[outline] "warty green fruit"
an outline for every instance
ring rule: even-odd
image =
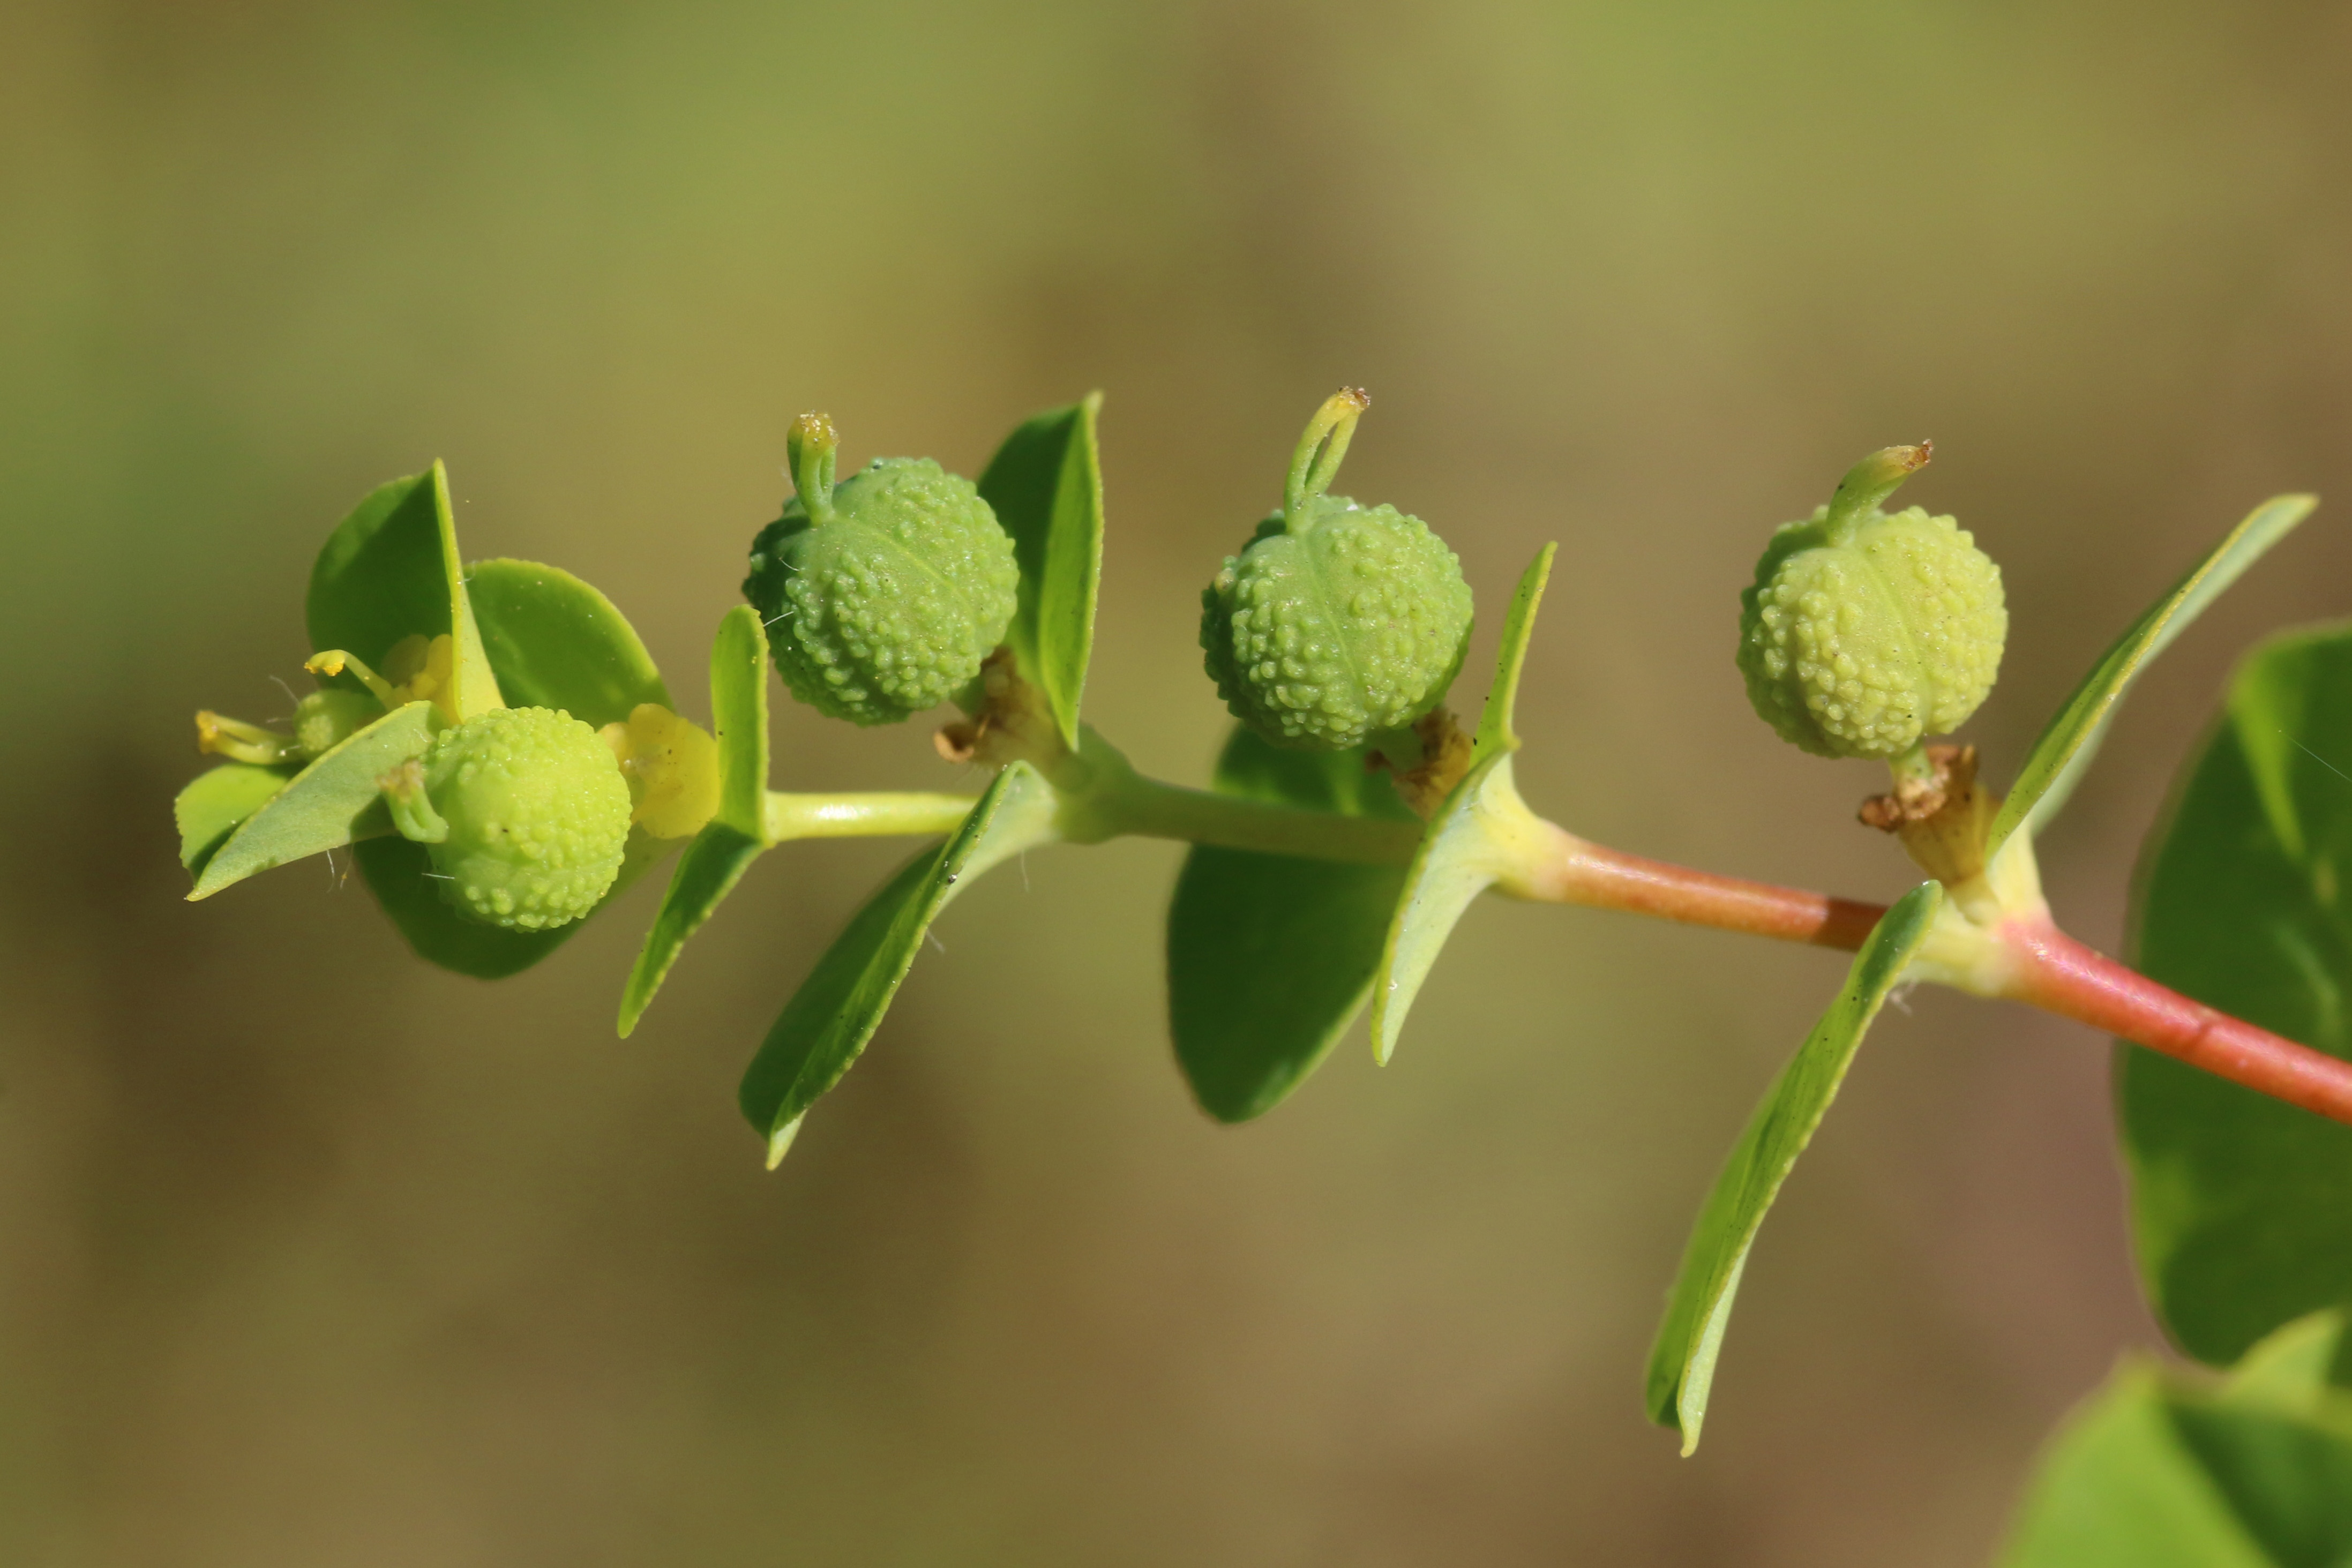
[[[1999,568],[1953,520],[1914,507],[1889,516],[1874,503],[1925,460],[1925,448],[1894,448],[1916,456],[1872,497],[1870,476],[1841,486],[1840,499],[1806,520],[1780,527],[1759,561],[1752,586],[1743,592],[1738,662],[1752,706],[1782,737],[1817,756],[1894,759],[1925,738],[1958,728],[1984,701],[1996,678],[2009,625]]]
[[[1207,671],[1231,712],[1268,739],[1294,747],[1339,750],[1360,746],[1375,732],[1404,728],[1442,699],[1460,664],[1473,615],[1473,601],[1457,557],[1419,519],[1384,505],[1366,508],[1342,497],[1311,497],[1306,517],[1288,526],[1280,513],[1267,519],[1241,556],[1230,557],[1204,592],[1201,635]]]
[[[1369,397],[1350,388],[1328,400],[1310,423],[1295,454],[1284,509],[1265,520],[1241,555],[1228,558],[1203,593],[1200,636],[1206,669],[1231,712],[1268,741],[1301,748],[1348,749],[1409,725],[1441,703],[1460,664],[1473,619],[1473,599],[1456,555],[1421,520],[1386,505],[1369,507],[1326,493]]]
[[[972,484],[927,458],[878,459],[835,487],[830,485],[828,445],[822,476],[809,476],[781,517],[757,536],[742,591],[766,622],[774,663],[793,695],[824,713],[863,725],[895,723],[947,700],[969,684],[1003,637],[1015,610],[1019,574],[1011,540]]]
[[[524,707],[495,709],[440,733],[421,758],[423,791],[446,827],[446,836],[427,844],[442,899],[461,913],[491,925],[527,931],[560,926],[588,914],[606,893],[620,870],[630,822],[630,795],[614,754],[594,729],[562,710]]]

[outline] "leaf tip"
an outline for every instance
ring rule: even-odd
[[[771,1134],[767,1142],[765,1163],[767,1170],[773,1171],[780,1166],[795,1139],[805,1113],[799,1116],[795,1116]]]

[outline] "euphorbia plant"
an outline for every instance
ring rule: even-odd
[[[2134,970],[2066,936],[2042,897],[2033,837],[2063,805],[2136,674],[2315,504],[2293,495],[2264,502],[2132,625],[2081,682],[1996,797],[1973,748],[1941,743],[1991,692],[2008,625],[1998,568],[1951,518],[1884,507],[1931,455],[1924,444],[1865,457],[1813,516],[1771,534],[1741,608],[1737,662],[1759,716],[1808,752],[1886,760],[1891,788],[1862,807],[1925,876],[1890,908],[1712,874],[1600,846],[1537,814],[1514,783],[1514,703],[1554,551],[1540,551],[1505,612],[1496,668],[1473,724],[1446,706],[1473,616],[1458,560],[1423,521],[1331,491],[1368,397],[1346,390],[1310,421],[1273,511],[1202,594],[1204,667],[1238,722],[1204,789],[1149,779],[1080,717],[1104,525],[1093,397],[1016,429],[975,486],[923,459],[882,459],[839,481],[830,422],[805,415],[786,441],[793,498],[753,542],[743,604],[721,620],[709,661],[709,730],[682,715],[634,631],[603,594],[554,567],[504,559],[463,563],[440,469],[380,488],[334,530],[313,571],[307,609],[316,680],[289,733],[201,714],[200,744],[226,759],[179,797],[183,857],[202,899],[271,865],[349,845],[387,912],[422,957],[488,979],[529,967],[671,851],[683,851],[618,1005],[627,1035],[686,942],[761,853],[803,836],[914,835],[926,841],[856,915],[789,999],[749,1064],[740,1100],[772,1165],[874,1034],[940,910],[976,876],[1030,848],[1140,834],[1189,841],[1167,925],[1170,1017],[1177,1060],[1202,1109],[1228,1123],[1261,1115],[1294,1090],[1369,1003],[1374,1051],[1385,1061],[1454,925],[1480,894],[1612,908],[1855,952],[1846,981],[1767,1095],[1700,1213],[1649,1366],[1649,1411],[1696,1448],[1738,1279],[1765,1215],[1891,991],[1918,980],[2042,1007],[2147,1049],[2125,1051],[2124,1129],[2152,1300],[2186,1351],[2225,1363],[2291,1321],[2352,1299],[2352,1034],[2342,999],[2352,965],[2336,868],[2352,835],[2352,632],[2302,632],[2252,660],[2151,850]],[[992,774],[981,792],[791,794],[768,789],[768,664],[795,696],[830,716],[883,725],[953,700],[939,751]],[[2328,1378],[2314,1374],[2296,1410],[2336,1411]],[[2203,1409],[2194,1390],[2141,1404]]]

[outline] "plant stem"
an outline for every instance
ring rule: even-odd
[[[1884,906],[1700,871],[1608,848],[1560,831],[1559,852],[1525,881],[1506,882],[1502,891],[1523,899],[1613,909],[1675,921],[1850,951],[1857,950],[1885,912]]]
[[[2261,1093],[2338,1122],[2352,1124],[2352,1064],[2195,1002],[2089,948],[2046,922],[2011,921],[2001,932],[2019,967],[2008,995],[2175,1058]]]
[[[1406,865],[1412,862],[1423,831],[1419,821],[1344,815],[1181,787],[1129,772],[1097,805],[1109,832],[1183,841],[1197,844],[1349,863]]]
[[[2333,1120],[2352,1125],[2352,1064],[2196,1002],[2081,944],[2044,919],[2010,918],[1984,933],[2006,960],[1989,990],[2166,1054],[2249,1089]],[[1499,891],[1526,900],[1610,909],[1841,950],[1858,950],[1885,911],[1885,906],[1700,871],[1593,844],[1546,821],[1538,854],[1498,883]],[[1100,837],[1131,834],[1280,855],[1370,864],[1410,864],[1421,836],[1420,823],[1302,809],[1171,785],[1128,771],[1088,804]],[[940,793],[789,794],[771,791],[766,821],[772,839],[951,833],[970,810],[972,797]]]
[[[974,797],[949,793],[901,792],[800,794],[770,791],[766,796],[765,819],[769,838],[775,842],[808,838],[900,835],[941,835],[953,832],[971,808]]]
[[[1986,933],[2006,960],[1991,994],[2021,1001],[2165,1054],[2258,1092],[2352,1125],[2352,1064],[2189,999],[2069,936],[2045,919],[2011,918]],[[1503,884],[1503,891],[1526,899],[1608,908],[1843,950],[1858,949],[1884,911],[1882,906],[1706,873],[1604,848],[1556,829],[1558,848],[1543,864]]]

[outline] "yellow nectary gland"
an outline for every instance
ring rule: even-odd
[[[1980,706],[1996,678],[2008,627],[1999,569],[1951,519],[1914,507],[1891,515],[1873,511],[1842,544],[1829,539],[1826,507],[1811,520],[1783,526],[1759,562],[1755,584],[1745,591],[1738,661],[1755,710],[1781,736],[1809,752],[1832,757],[1894,758],[1925,737],[1955,730]]]
[[[631,798],[615,756],[595,730],[561,710],[532,707],[493,710],[439,735],[423,759],[425,792],[447,826],[446,839],[428,845],[444,901],[473,918],[504,927],[535,931],[566,924],[592,911],[617,876],[630,824]]]

